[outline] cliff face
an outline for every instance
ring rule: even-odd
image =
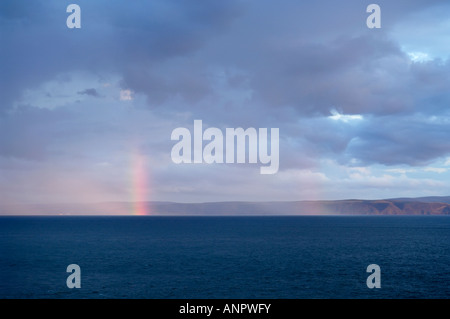
[[[342,214],[373,215],[450,215],[450,204],[437,202],[418,202],[408,201],[386,200],[367,201],[367,200],[356,201],[348,200],[342,201],[333,201],[324,204],[328,213]]]
[[[153,214],[170,215],[182,214],[197,215],[450,215],[450,204],[437,202],[423,202],[392,200],[341,200],[339,201],[306,201],[284,202],[234,202],[212,203],[193,203],[189,204],[167,203],[152,203],[152,210]]]

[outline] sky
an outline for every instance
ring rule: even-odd
[[[204,202],[217,201],[269,201],[361,198],[366,199],[450,195],[450,2],[442,0],[373,1],[381,7],[381,28],[369,29],[366,24],[368,1],[229,0],[225,1],[187,0],[116,1],[96,0],[50,0],[42,1],[2,0],[0,9],[0,205],[145,201]],[[193,128],[194,120],[202,120],[204,128],[279,128],[279,171],[275,174],[260,174],[260,164],[175,164],[171,158],[171,151],[176,141],[171,140],[171,132],[178,127]],[[81,7],[81,28],[68,29],[66,8],[73,2]]]

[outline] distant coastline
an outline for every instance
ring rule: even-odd
[[[278,201],[256,202],[237,201],[223,202],[185,203],[152,201],[138,203],[146,206],[150,215],[175,216],[216,216],[265,215],[272,215],[276,216],[285,215],[450,215],[450,196],[437,196],[433,197],[399,198],[376,200],[363,200],[357,199],[335,200],[299,201]],[[49,204],[0,206],[0,215],[132,215],[132,207],[137,203],[129,202],[104,202],[88,204]]]

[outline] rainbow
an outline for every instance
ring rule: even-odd
[[[134,215],[149,215],[150,213],[147,202],[148,200],[148,181],[147,160],[143,155],[138,152],[133,153],[131,169],[132,173],[132,213]]]

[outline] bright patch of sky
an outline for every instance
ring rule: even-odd
[[[361,120],[363,119],[363,116],[358,114],[350,114],[352,115],[346,114],[342,114],[335,110],[331,110],[330,113],[333,114],[328,117],[331,119],[337,121],[341,121],[346,123],[349,122]]]
[[[431,61],[432,59],[427,53],[421,52],[408,52],[408,56],[409,56],[412,62],[424,62]]]
[[[450,31],[450,2],[446,1],[442,1],[442,3],[408,15],[401,19],[396,19],[400,22],[395,25],[390,33],[395,40],[399,43],[404,52],[408,54],[413,62],[422,62],[437,59],[447,60],[450,56],[450,43],[449,39]]]

